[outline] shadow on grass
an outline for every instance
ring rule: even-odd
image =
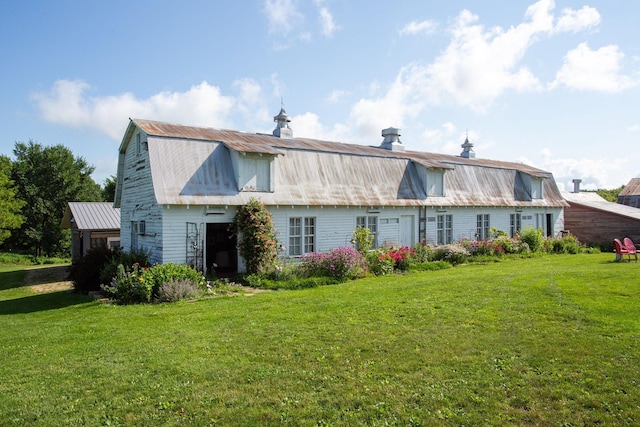
[[[68,291],[60,291],[48,293],[36,294],[14,299],[0,301],[0,315],[23,314],[58,309],[81,304],[85,304],[94,300],[90,297]]]
[[[15,288],[26,286],[39,286],[63,282],[69,280],[69,265],[53,265],[51,266],[42,266],[34,267],[28,266],[10,271],[0,272],[0,291]]]

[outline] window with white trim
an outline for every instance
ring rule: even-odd
[[[298,256],[309,253],[315,252],[316,222],[315,217],[293,217],[289,219],[289,256]]]
[[[437,245],[449,244],[453,242],[453,223],[451,214],[445,214],[441,215],[437,215]]]
[[[519,213],[514,213],[510,214],[510,235],[512,238],[516,236],[516,234],[520,231],[521,227],[521,214]]]
[[[489,238],[490,220],[490,214],[477,214],[477,223],[476,240],[484,240]]]
[[[357,216],[356,219],[356,226],[360,226],[369,229],[370,234],[373,238],[372,247],[378,247],[377,241],[378,229],[378,216]]]

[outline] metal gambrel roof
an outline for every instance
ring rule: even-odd
[[[120,208],[114,208],[112,202],[69,202],[61,223],[62,228],[71,228],[71,222],[74,221],[78,229],[83,230],[116,230],[120,229]]]
[[[269,135],[180,125],[137,119],[132,121],[120,147],[121,157],[133,136],[133,127],[137,126],[146,133],[150,167],[156,199],[159,204],[196,205],[241,205],[256,197],[268,205],[379,206],[521,206],[562,207],[566,205],[550,173],[524,164],[412,151],[392,151],[374,147],[304,138],[280,138]],[[273,191],[239,191],[231,155],[234,151],[241,154],[254,153],[271,155],[273,164]],[[427,197],[417,165],[445,172],[445,196]],[[543,179],[543,199],[527,200],[527,192],[518,176],[519,172]]]

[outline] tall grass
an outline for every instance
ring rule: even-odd
[[[250,297],[229,297],[185,303],[131,306],[107,306],[68,292],[34,296],[27,288],[0,289],[0,425],[545,425],[637,425],[640,421],[640,346],[640,283],[634,279],[639,267],[634,263],[613,263],[611,254],[550,256],[367,279],[305,290],[268,292]]]

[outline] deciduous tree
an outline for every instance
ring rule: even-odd
[[[21,214],[21,209],[25,203],[21,200],[17,199],[13,181],[10,179],[11,173],[11,160],[6,156],[0,156],[0,244],[10,237],[12,231],[18,228],[22,225],[24,218]]]
[[[25,220],[15,239],[11,239],[14,245],[23,250],[31,250],[37,256],[45,255],[49,256],[62,253],[68,248],[68,239],[60,226],[60,222],[69,201],[102,201],[101,187],[90,177],[95,167],[89,165],[82,157],[75,157],[71,151],[62,145],[44,147],[30,140],[28,143],[16,142],[14,150],[15,158],[12,169],[12,178],[15,182],[18,197],[26,202],[23,212]]]

